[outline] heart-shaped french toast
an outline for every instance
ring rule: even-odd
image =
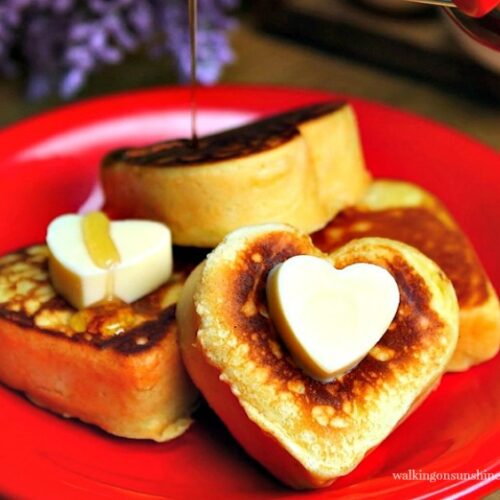
[[[349,472],[405,418],[439,381],[456,346],[458,331],[458,306],[453,286],[437,265],[413,247],[389,239],[367,238],[353,241],[329,255],[321,253],[312,243],[309,237],[286,225],[267,224],[242,228],[230,234],[189,277],[178,304],[177,315],[182,355],[188,372],[206,399],[246,451],[283,482],[295,488],[323,487]],[[398,289],[399,306],[392,322],[380,339],[353,368],[329,382],[319,381],[297,364],[282,335],[283,328],[270,313],[267,286],[270,272],[296,256],[310,256],[323,259],[340,271],[358,264],[371,264],[388,272],[394,279]],[[372,308],[358,308],[356,314],[374,315]],[[332,320],[332,337],[339,324]],[[315,320],[308,316],[312,329]],[[304,292],[296,287],[298,295]]]

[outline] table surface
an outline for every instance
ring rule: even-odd
[[[282,39],[261,33],[246,22],[232,34],[237,61],[226,69],[221,81],[225,83],[256,84],[269,84],[315,88],[350,94],[381,102],[425,116],[456,128],[495,148],[500,150],[500,116],[498,104],[484,100],[477,100],[444,91],[424,82],[420,82],[332,55]],[[76,99],[127,90],[176,83],[166,61],[152,62],[144,57],[135,56],[119,66],[105,68],[91,77],[84,91]],[[35,103],[26,101],[20,83],[0,80],[0,127],[6,126],[30,115],[64,104],[62,100],[54,97]]]

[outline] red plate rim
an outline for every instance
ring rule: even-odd
[[[59,109],[47,112],[25,120],[0,131],[0,171],[9,165],[28,145],[32,145],[51,137],[75,125],[75,117],[80,126],[104,118],[109,119],[122,116],[131,111],[135,112],[157,110],[166,99],[171,109],[176,109],[172,104],[172,97],[178,98],[178,109],[185,110],[189,97],[189,87],[175,87],[173,88],[158,88],[110,95],[66,105]],[[488,147],[464,134],[413,114],[367,100],[330,92],[277,86],[264,86],[226,85],[203,89],[199,93],[199,108],[218,109],[211,102],[224,100],[225,105],[232,109],[255,111],[255,97],[276,96],[275,102],[266,108],[269,113],[287,108],[287,99],[292,95],[303,100],[303,104],[333,97],[347,100],[357,106],[382,110],[390,116],[396,114],[412,120],[418,128],[426,129],[428,133],[437,132],[445,143],[460,143],[462,148],[480,151],[483,160],[492,165],[498,164],[498,153]],[[423,491],[421,483],[415,484],[420,499],[446,495],[455,498],[470,495],[484,494],[495,489],[491,480],[473,484],[467,481],[459,481],[452,484],[448,482],[437,483],[428,494]],[[478,173],[487,184],[499,180],[493,169],[486,169]],[[500,421],[496,429],[491,429],[491,443],[500,444]],[[490,471],[500,472],[500,458],[483,465]],[[330,496],[328,492],[322,491],[323,495]],[[330,492],[335,497],[335,489]],[[103,107],[108,111],[103,114]],[[283,498],[282,492],[277,494]],[[494,272],[495,277],[500,273]]]

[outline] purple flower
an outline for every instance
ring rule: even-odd
[[[187,0],[0,0],[0,73],[12,78],[26,70],[28,78],[28,94],[36,99],[56,90],[64,97],[71,97],[83,86],[89,74],[104,65],[119,63],[126,55],[148,46],[152,55],[167,55],[172,58],[182,81],[186,81],[190,73],[190,54]],[[239,0],[199,0],[198,39],[198,80],[202,83],[213,83],[219,78],[222,68],[234,58],[227,36],[228,31],[235,25],[235,20],[226,13],[238,5]]]
[[[210,84],[216,81],[219,77],[222,67],[233,60],[233,53],[229,44],[226,33],[235,26],[235,21],[224,14],[225,10],[236,6],[237,2],[233,0],[199,0],[198,6],[199,10],[197,41],[198,52],[197,65],[197,78],[201,83]],[[186,0],[175,0],[167,3],[159,3],[159,14],[162,25],[166,27],[165,49],[174,57],[181,78],[184,82],[190,78],[190,44],[189,33],[186,27],[188,23],[188,12],[186,6]]]

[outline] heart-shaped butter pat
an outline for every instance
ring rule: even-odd
[[[372,264],[358,263],[339,270],[325,259],[306,255],[300,255],[290,258],[270,271],[267,282],[267,295],[270,316],[297,364],[312,377],[323,382],[328,382],[355,366],[381,338],[390,326],[399,306],[399,291],[396,281],[386,269]]]
[[[170,230],[164,225],[156,222],[140,220],[128,220],[109,223],[109,234],[98,234],[105,229],[101,219],[97,218],[98,224],[85,231],[84,216],[70,214],[58,217],[49,225],[47,233],[47,242],[50,252],[49,268],[53,287],[75,307],[80,309],[113,298],[130,303],[151,292],[167,281],[172,272],[172,247]],[[112,258],[114,249],[118,254],[116,261]],[[100,250],[104,257],[100,262],[99,256]],[[106,252],[111,256],[107,261]]]

